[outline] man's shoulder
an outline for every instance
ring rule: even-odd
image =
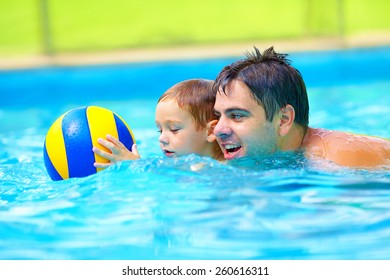
[[[362,166],[360,167],[388,164],[390,153],[390,141],[382,138],[372,136],[355,134],[346,132],[321,129],[311,129],[309,140],[308,138],[307,150],[311,155],[323,158],[344,166]]]

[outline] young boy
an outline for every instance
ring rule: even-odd
[[[215,101],[215,94],[213,90],[214,81],[202,79],[192,79],[178,83],[167,90],[159,99],[156,108],[155,119],[159,134],[159,139],[160,147],[165,156],[170,157],[176,157],[193,153],[203,156],[211,157],[217,160],[223,160],[223,155],[219,146],[213,133],[213,129],[217,122],[213,113],[213,108]],[[105,139],[99,138],[98,142],[111,151],[111,154],[95,147],[94,146],[93,151],[104,158],[110,160],[110,163],[99,163],[97,162],[93,165],[98,168],[105,168],[119,161],[128,160],[135,160],[140,158],[136,145],[134,144],[130,152],[118,139],[108,134]]]

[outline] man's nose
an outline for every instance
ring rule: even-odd
[[[218,121],[218,122],[214,128],[214,133],[216,136],[216,137],[221,139],[225,138],[231,134],[231,129],[225,119],[221,117]]]

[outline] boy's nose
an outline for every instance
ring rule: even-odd
[[[168,144],[168,137],[164,134],[166,133],[162,132],[161,133],[159,137],[159,142],[164,145]]]

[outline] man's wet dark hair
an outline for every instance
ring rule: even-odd
[[[295,109],[295,118],[294,122],[302,126],[306,132],[309,121],[309,106],[306,87],[300,72],[290,64],[290,60],[287,58],[287,54],[277,54],[271,46],[262,53],[254,46],[254,52],[245,52],[246,58],[235,62],[223,68],[215,80],[214,91],[220,91],[225,92],[226,88],[234,80],[240,81],[248,87],[256,101],[264,108],[267,120],[271,122],[276,113],[282,108],[289,104]]]

